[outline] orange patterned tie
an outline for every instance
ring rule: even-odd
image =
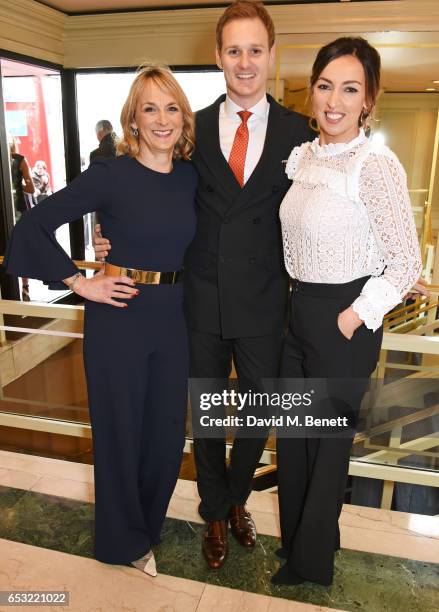
[[[241,119],[241,123],[236,132],[229,159],[229,165],[241,187],[244,187],[244,171],[245,161],[249,138],[249,134],[247,122],[252,113],[249,111],[241,111],[237,113]]]

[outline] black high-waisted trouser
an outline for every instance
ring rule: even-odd
[[[187,335],[182,306],[182,283],[171,285],[136,285],[141,294],[128,302],[128,307],[123,309],[95,302],[85,302],[84,352],[94,450],[95,496],[95,557],[100,561],[117,564],[126,564],[146,554],[160,539],[160,533],[168,505],[177,480],[184,446],[187,399],[188,358]]]
[[[306,579],[326,585],[332,582],[333,575],[334,553],[340,546],[338,520],[342,507],[348,471],[352,437],[306,438],[277,437],[278,484],[282,543],[288,555],[287,565],[293,572]],[[284,348],[281,370],[281,378],[354,378],[351,410],[358,413],[368,378],[375,368],[382,342],[382,327],[374,333],[361,324],[349,341],[339,330],[337,322],[338,314],[351,305],[359,295],[368,278],[361,278],[345,284],[329,284],[293,282],[290,325]],[[307,413],[312,415],[312,404]]]

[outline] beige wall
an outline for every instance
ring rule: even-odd
[[[137,65],[144,57],[158,59],[174,65],[183,64],[214,64],[214,34],[216,22],[223,9],[214,8],[111,15],[70,17],[66,22],[65,65],[69,67]],[[290,34],[308,32],[352,32],[375,31],[379,23],[379,30],[405,30],[430,31],[435,18],[439,30],[439,3],[435,0],[403,0],[388,3],[372,2],[339,5],[327,4],[316,6],[307,5],[269,6],[269,10],[274,20],[279,43],[290,42]]]
[[[439,94],[406,94],[386,93],[381,97],[377,106],[375,129],[379,129],[386,138],[386,143],[399,157],[407,173],[409,189],[424,189],[429,187],[430,180],[435,132],[439,109]],[[432,202],[432,217],[433,229],[439,229],[439,176],[436,176]],[[411,194],[412,203],[416,206],[422,206],[427,194]]]
[[[439,94],[403,94],[387,93],[382,96],[377,105],[376,120],[375,126],[386,136],[386,142],[397,154],[404,166],[409,176],[409,187],[413,189],[428,188],[431,169],[432,155],[437,117],[439,106]]]
[[[31,0],[0,0],[0,48],[13,52],[28,55],[32,57],[60,64],[64,64],[64,43],[66,16],[58,11],[49,8]]]
[[[308,89],[303,89],[296,91],[289,89],[288,85],[287,83],[285,87],[284,98],[284,102],[287,107],[297,112],[304,114],[309,114],[308,93]]]
[[[59,63],[67,67],[93,67],[137,65],[144,58],[153,58],[173,64],[207,64],[214,63],[213,45],[215,24],[222,10],[217,8],[168,11],[140,12],[68,17],[31,0],[2,0],[0,7],[0,48]],[[269,10],[274,20],[280,43],[291,40],[290,36],[295,33],[389,31],[424,31],[439,30],[439,2],[435,0],[395,0],[388,2],[373,2],[308,5],[269,6]]]

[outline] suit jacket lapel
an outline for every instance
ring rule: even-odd
[[[241,188],[227,162],[221,150],[219,134],[219,110],[220,104],[226,99],[224,94],[210,107],[202,112],[197,118],[196,131],[196,140],[197,154],[210,169],[216,179],[216,183],[221,185],[227,192],[227,193],[234,198],[241,193]]]
[[[287,149],[289,141],[291,143],[291,125],[287,118],[289,111],[274,101],[271,96],[267,96],[270,103],[270,108],[268,120],[266,136],[263,150],[258,163],[249,179],[235,201],[232,207],[233,211],[246,205],[261,190],[261,186],[271,179],[269,178],[282,162],[281,156],[283,151]]]

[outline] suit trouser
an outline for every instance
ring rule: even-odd
[[[348,471],[352,437],[298,438],[277,437],[278,486],[282,543],[288,555],[288,566],[295,573],[304,578],[323,584],[330,584],[333,576],[334,551],[340,547],[338,520],[342,508]],[[338,314],[353,303],[367,279],[363,278],[341,285],[333,285],[293,282],[292,307],[289,332],[284,347],[281,370],[281,378],[312,378],[351,379],[352,383],[344,381],[348,388],[349,405],[354,414],[358,415],[362,398],[367,387],[368,378],[374,369],[378,358],[382,339],[382,327],[374,333],[363,325],[355,331],[351,341],[344,337],[337,325]],[[308,410],[308,414],[312,414],[312,405]]]
[[[250,494],[254,473],[265,446],[268,433],[261,430],[259,437],[239,437],[239,429],[233,443],[229,465],[226,465],[226,444],[225,437],[213,438],[194,438],[194,452],[197,474],[197,484],[200,497],[199,513],[204,520],[208,522],[227,518],[231,506],[244,504]],[[189,329],[190,375],[192,379],[215,379],[211,392],[220,392],[228,387],[228,379],[231,372],[232,356],[238,378],[239,390],[242,394],[247,391],[263,391],[262,378],[274,378],[278,377],[283,338],[281,334],[258,337],[227,339],[222,339],[220,335],[199,332]],[[192,397],[192,402],[198,401]]]
[[[129,301],[127,309],[91,302],[86,303],[85,318],[84,351],[94,449],[95,495],[95,556],[98,560],[110,563],[125,564],[141,557],[160,541],[160,533],[168,505],[178,477],[184,445],[187,399],[188,353],[186,328],[182,308],[182,284],[151,286],[137,284],[141,294]]]

